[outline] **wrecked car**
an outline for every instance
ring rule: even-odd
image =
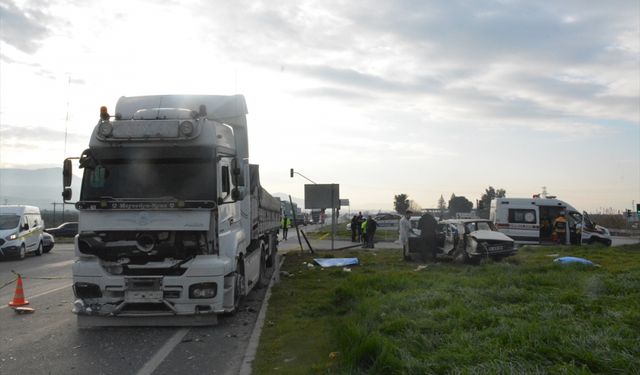
[[[436,232],[436,244],[438,257],[449,257],[458,262],[465,263],[474,263],[483,258],[490,258],[497,261],[515,254],[517,250],[513,239],[498,231],[494,225],[490,220],[482,219],[451,219],[438,222]],[[412,242],[410,238],[410,252],[420,253],[420,242],[417,238]]]

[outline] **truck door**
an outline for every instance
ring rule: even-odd
[[[228,157],[219,157],[218,168],[218,184],[219,226],[219,230],[231,230],[238,225],[240,225],[239,215],[239,211],[234,203],[235,201],[232,193],[235,188],[231,174],[233,157]]]

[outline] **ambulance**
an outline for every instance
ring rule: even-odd
[[[581,213],[569,204],[553,196],[541,197],[536,195],[531,198],[497,198],[491,201],[490,218],[495,224],[498,230],[512,238],[519,244],[552,244],[558,242],[576,244],[602,244],[610,247],[612,241],[609,230],[595,223],[585,211]],[[559,216],[564,216],[569,230],[564,234],[565,238],[554,237],[553,226],[554,220]]]

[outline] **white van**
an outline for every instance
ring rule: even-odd
[[[562,214],[567,220],[569,231],[569,244],[584,244],[601,243],[607,246],[611,245],[611,237],[608,229],[594,223],[586,212],[580,214],[577,210],[567,203],[554,197],[540,198],[497,198],[491,201],[490,218],[495,224],[497,229],[515,240],[518,244],[550,244],[554,243],[552,236],[553,232],[552,226],[555,218]],[[563,239],[562,243],[567,243],[567,239]]]
[[[33,252],[38,256],[43,253],[43,238],[44,224],[38,207],[17,205],[0,205],[0,257],[6,257],[13,256],[19,259],[25,259],[26,253]]]

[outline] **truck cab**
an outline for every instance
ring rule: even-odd
[[[135,325],[170,325],[215,323],[216,314],[236,311],[241,297],[258,285],[265,283],[266,267],[274,265],[281,204],[260,186],[258,165],[249,164],[245,100],[243,96],[185,95],[120,97],[113,117],[104,106],[87,148],[79,158],[79,165],[83,172],[82,185],[76,207],[79,211],[79,232],[75,239],[75,249],[78,260],[73,266],[74,292],[77,298],[74,309],[81,325],[121,325],[123,321]],[[66,160],[64,166],[64,197],[71,200],[71,162]]]

